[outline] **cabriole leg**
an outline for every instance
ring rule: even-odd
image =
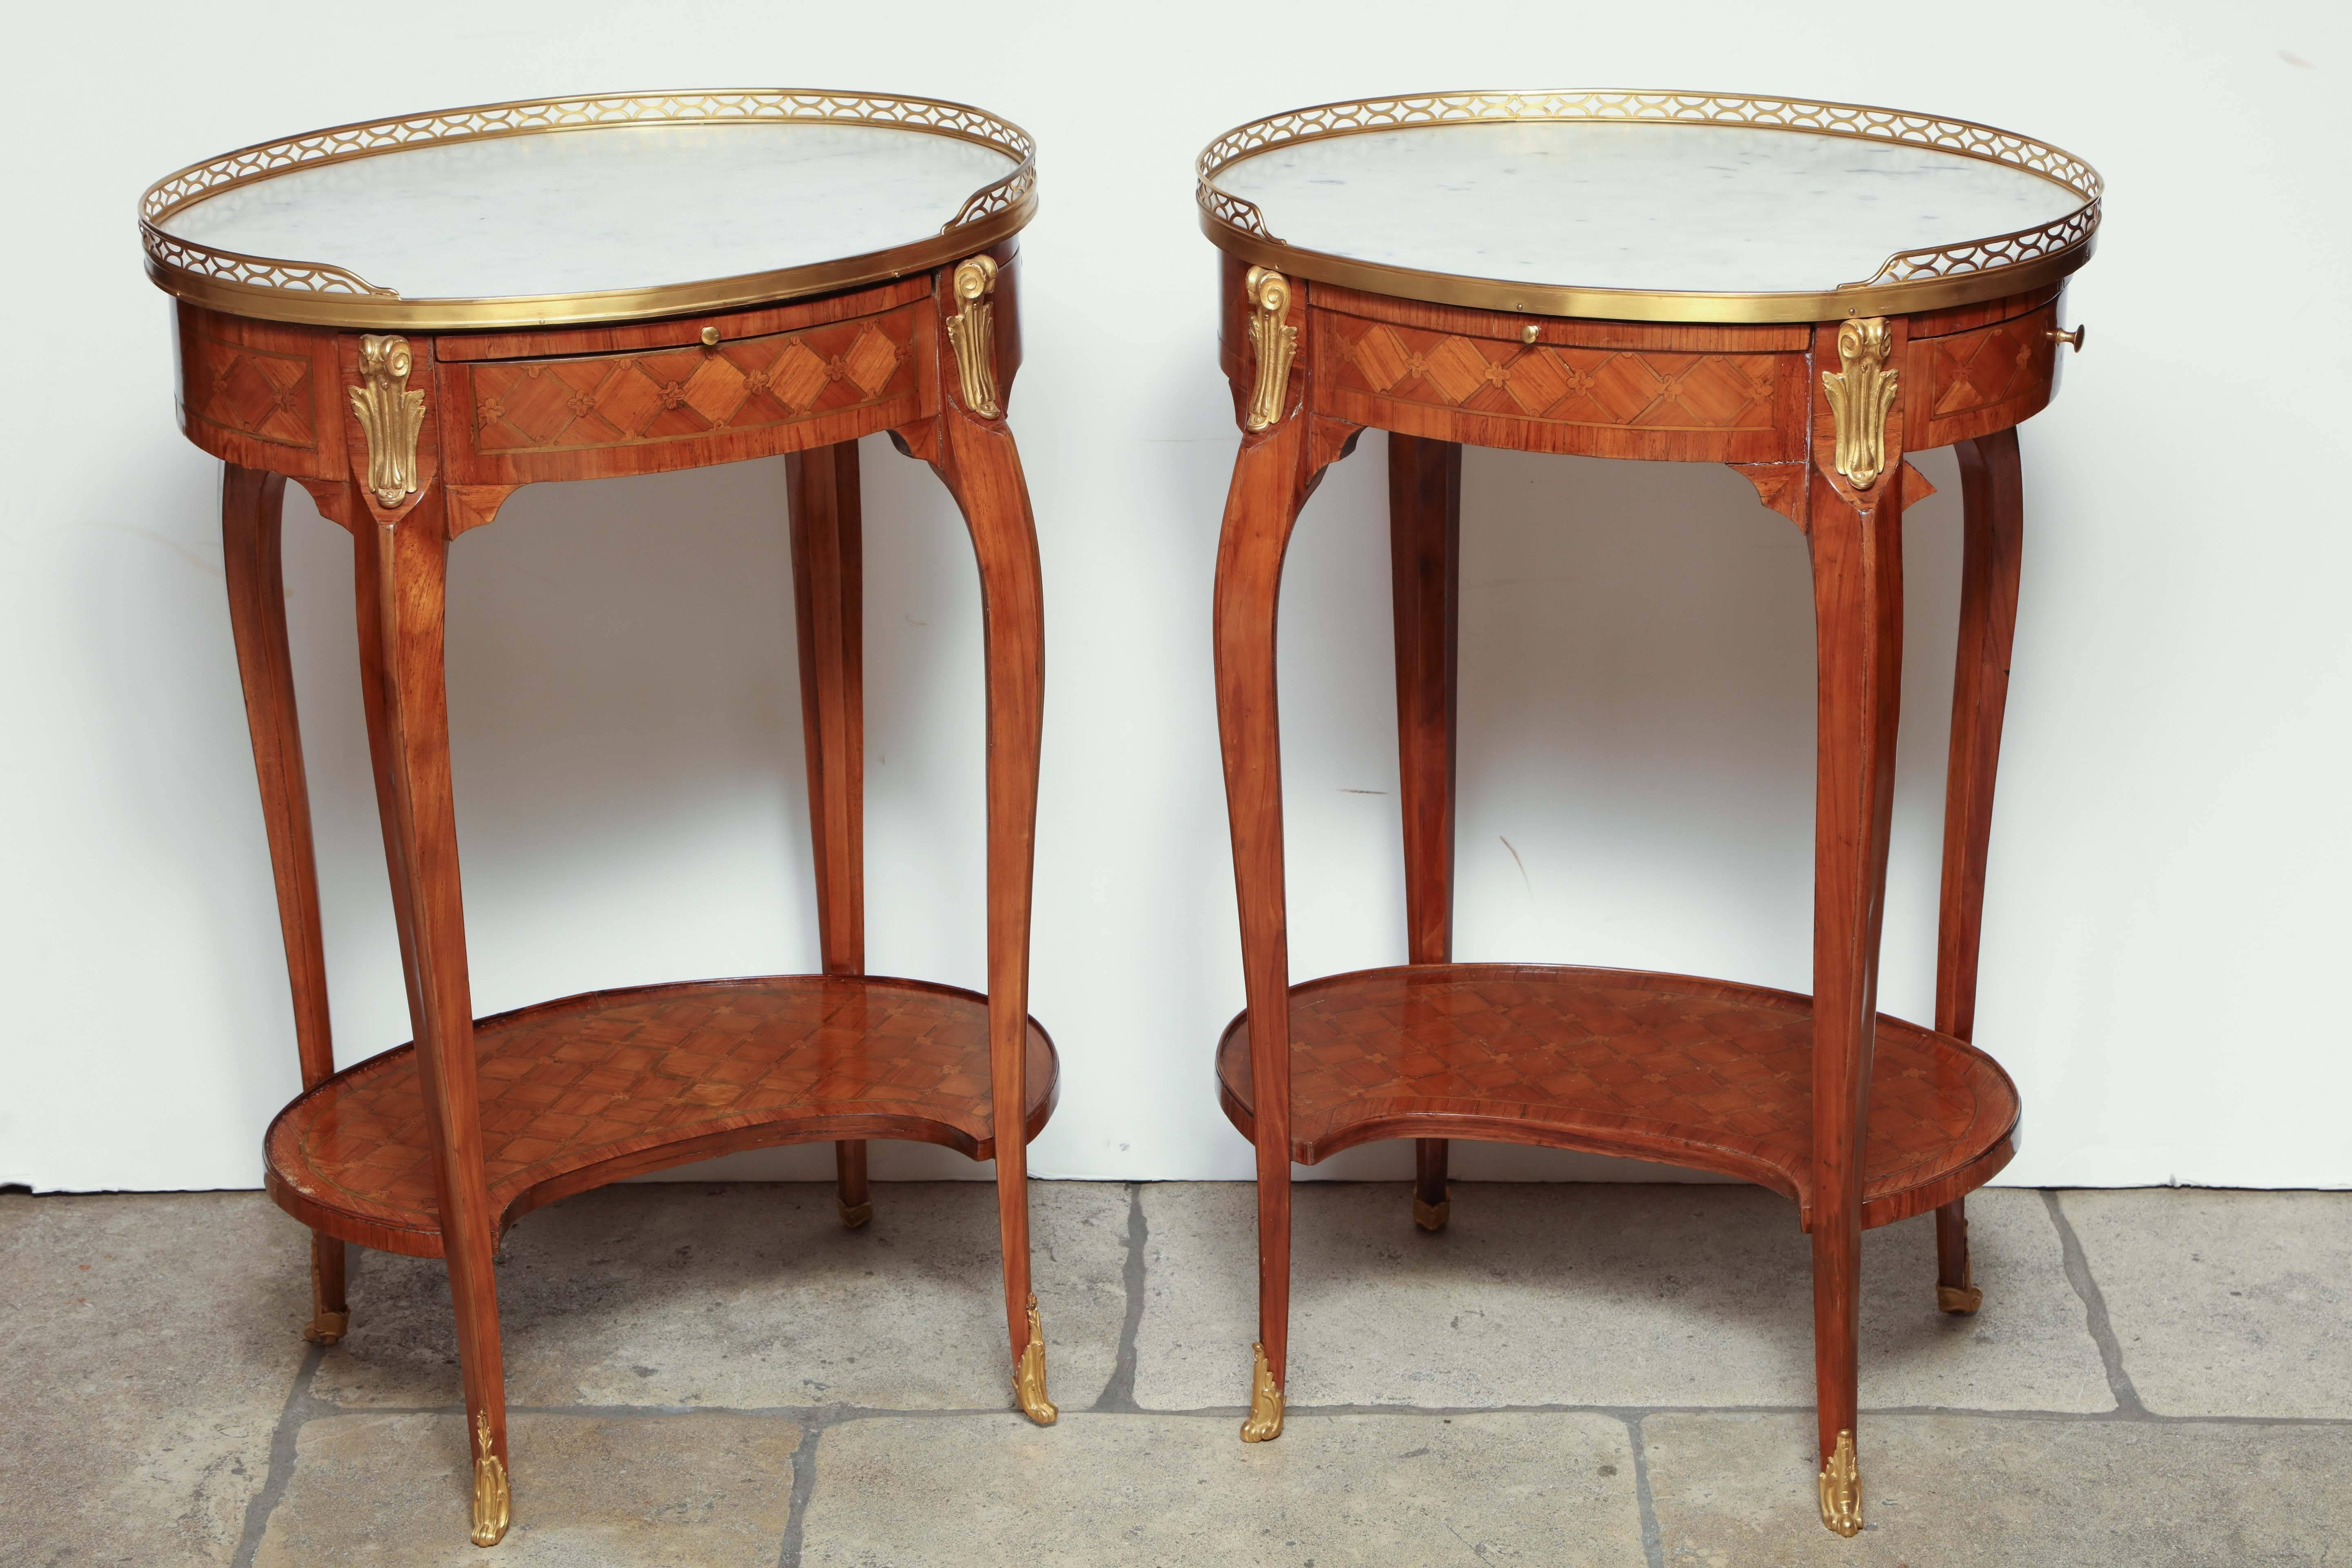
[[[1026,1183],[1027,986],[1044,677],[1042,578],[1029,499],[1013,439],[999,416],[982,418],[950,401],[932,425],[932,461],[965,517],[975,552],[982,586],[987,716],[988,957],[992,1118],[1006,1312],[1019,1405],[1034,1423],[1051,1426],[1059,1414],[1048,1396],[1042,1323],[1032,1285]]]
[[[2021,553],[2021,479],[2017,433],[2013,427],[1955,445],[1961,473],[1964,518],[1963,571],[1948,778],[1937,967],[1937,1028],[1963,1041],[1972,1040],[1984,890],[1995,784],[2017,609]],[[1973,1284],[1963,1198],[1942,1206],[1937,1214],[1939,1310],[1970,1315],[1981,1308],[1982,1290]]]
[[[366,497],[356,502],[356,588],[363,694],[416,1047],[416,1062],[435,1166],[438,1215],[453,1295],[467,1425],[474,1457],[473,1542],[487,1547],[504,1536],[510,1514],[506,1422],[493,1253],[496,1224],[486,1184],[451,780],[443,651],[447,543],[445,490],[431,482],[404,509],[386,515]]]
[[[301,1082],[307,1091],[334,1072],[314,848],[284,608],[281,544],[283,476],[225,464],[221,502],[225,568],[235,641],[251,736],[288,965]],[[310,1267],[314,1310],[303,1336],[315,1343],[334,1344],[348,1331],[345,1243],[313,1231]]]
[[[1260,1337],[1255,1350],[1250,1415],[1241,1429],[1244,1442],[1271,1441],[1283,1430],[1291,1232],[1287,971],[1276,654],[1280,578],[1286,547],[1308,487],[1307,418],[1296,413],[1260,434],[1246,434],[1235,464],[1224,516],[1214,591],[1214,647],[1220,728],[1234,859],[1250,1036],[1258,1215]]]
[[[1455,443],[1391,433],[1388,439],[1393,615],[1409,963],[1450,963],[1452,935],[1459,581],[1459,531],[1462,447]],[[1417,1139],[1414,1222],[1427,1233],[1444,1228],[1450,1211],[1445,1139]]]
[[[865,973],[862,818],[862,545],[857,449],[853,441],[786,457],[804,743],[823,968],[827,975],[857,975]],[[844,1226],[860,1228],[872,1218],[866,1142],[849,1139],[836,1143],[837,1209]]]
[[[1817,471],[1812,480],[1811,535],[1819,662],[1814,977],[1814,1142],[1811,1218],[1822,1520],[1830,1530],[1850,1537],[1862,1528],[1862,1491],[1856,1458],[1859,1277],[1864,1151],[1874,1028],[1878,956],[1899,707],[1902,609],[1900,455],[1857,492]]]

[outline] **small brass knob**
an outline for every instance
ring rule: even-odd
[[[2070,345],[2078,354],[2084,346],[2084,328],[2078,326],[2069,331],[2053,328],[2049,331],[2047,335],[2051,341]]]
[[[1539,329],[1537,324],[1529,323],[1523,327],[1521,335],[1523,343],[1533,344],[1538,340]]]
[[[719,345],[720,339],[719,331],[714,326],[704,326],[700,332],[700,342],[705,348],[714,348]]]

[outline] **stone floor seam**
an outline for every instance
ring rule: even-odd
[[[595,1419],[662,1419],[695,1415],[779,1420],[799,1425],[829,1426],[869,1420],[982,1420],[1011,1413],[1014,1407],[904,1408],[875,1406],[793,1406],[525,1405],[508,1405],[509,1415]],[[1328,1405],[1290,1405],[1286,1413],[1292,1416],[1458,1417],[1499,1415],[1584,1415],[1627,1418],[1653,1415],[1780,1415],[1814,1414],[1812,1405],[1666,1405],[1638,1406],[1561,1404],[1449,1405],[1338,1404]],[[1858,1414],[1866,1418],[1937,1417],[2088,1424],[2228,1425],[2264,1427],[2352,1427],[2352,1417],[2245,1415],[2223,1414],[2171,1415],[2138,1409],[2086,1412],[2027,1408],[1907,1405],[1863,1407]],[[364,1415],[455,1415],[464,1414],[459,1405],[342,1407],[312,1399],[300,1421]],[[1248,1407],[1237,1405],[1175,1410],[1087,1410],[1082,1413],[1225,1421],[1246,1416]]]
[[[1135,1413],[1139,1410],[1135,1397],[1139,1342],[1146,1303],[1149,1226],[1142,1202],[1142,1183],[1128,1183],[1129,1197],[1127,1250],[1123,1269],[1125,1312],[1113,1372],[1090,1410],[1097,1413]]]
[[[813,1422],[803,1426],[803,1437],[793,1457],[793,1479],[786,1525],[778,1557],[779,1568],[800,1568],[807,1512],[814,1489],[815,1449],[826,1424]]]
[[[325,1345],[307,1344],[286,1402],[272,1433],[268,1472],[262,1489],[248,1503],[245,1522],[232,1563],[233,1568],[251,1568],[270,1518],[293,1479],[300,1428],[312,1415],[334,1409],[312,1396],[312,1382],[325,1354]]]
[[[2147,1414],[2125,1365],[2122,1349],[2115,1333],[2103,1292],[2092,1271],[2086,1252],[2064,1212],[2060,1194],[2055,1189],[2042,1189],[2043,1204],[2060,1237],[2064,1272],[2084,1306],[2087,1328],[2102,1356],[2109,1385],[2120,1412],[2135,1416]]]
[[[1643,1552],[1648,1568],[1664,1568],[1662,1530],[1657,1518],[1650,1480],[1643,1428],[1644,1412],[1634,1412],[1624,1415],[1633,1458],[1634,1486]]]
[[[1933,1233],[1922,1224],[1876,1244],[1876,1337],[1863,1345],[1874,1533],[1847,1542],[1819,1529],[1810,1475],[1814,1430],[1802,1248],[1756,1243],[1766,1194],[1591,1189],[1572,1246],[1538,1246],[1517,1218],[1560,1197],[1498,1184],[1439,1237],[1402,1229],[1402,1183],[1320,1202],[1370,1239],[1304,1258],[1301,1322],[1318,1352],[1272,1451],[1240,1447],[1232,1360],[1255,1328],[1248,1184],[1116,1182],[1042,1193],[1037,1283],[1065,1414],[1058,1431],[1032,1428],[1005,1378],[992,1190],[975,1183],[910,1185],[864,1236],[838,1233],[829,1183],[730,1199],[733,1184],[628,1186],[562,1205],[514,1239],[501,1281],[518,1458],[516,1533],[502,1554],[465,1547],[467,1427],[438,1262],[363,1256],[354,1335],[331,1347],[303,1342],[302,1230],[259,1194],[0,1201],[0,1296],[12,1305],[1,1354],[17,1415],[0,1448],[0,1563],[198,1563],[228,1568],[369,1561],[803,1567],[993,1562],[1295,1563],[1320,1545],[1352,1563],[1534,1562],[1580,1568],[1886,1568],[2185,1567],[2352,1561],[2352,1405],[2341,1398],[2348,1194],[2011,1189],[1975,1214],[1982,1321],[1933,1315],[1918,1287]],[[1689,1251],[1761,1280],[1771,1289],[1713,1293]],[[1512,1356],[1547,1332],[1572,1352]]]

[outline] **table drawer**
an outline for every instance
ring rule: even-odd
[[[1972,331],[1912,341],[1906,358],[1904,395],[1907,412],[1905,446],[1913,451],[1932,448],[2016,426],[2047,405],[2054,388],[2058,300],[2054,300],[2028,313]]]
[[[825,445],[911,421],[923,411],[918,334],[929,325],[929,301],[921,300],[867,316],[719,342],[582,355],[443,363],[440,374],[453,477],[473,483],[515,483],[697,466]]]
[[[1805,357],[1801,353],[1681,352],[1660,348],[1556,342],[1538,326],[1538,341],[1484,336],[1318,311],[1318,409],[1347,419],[1428,437],[1601,456],[1753,462],[1790,459],[1801,448]],[[1496,440],[1497,425],[1515,433]]]

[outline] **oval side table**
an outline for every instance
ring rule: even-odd
[[[1244,433],[1225,511],[1215,588],[1216,677],[1248,1000],[1216,1054],[1221,1103],[1257,1152],[1261,1330],[1244,1440],[1276,1437],[1283,1425],[1292,1167],[1376,1138],[1418,1139],[1414,1218],[1430,1230],[1447,1220],[1446,1139],[1463,1137],[1641,1157],[1756,1181],[1791,1198],[1812,1246],[1822,1521],[1842,1535],[1862,1529],[1856,1346],[1862,1231],[1935,1211],[1941,1310],[1974,1312],[1962,1200],[2011,1160],[2020,1101],[2002,1068],[1970,1044],[1986,847],[2017,593],[2021,500],[2016,425],[2046,405],[2056,384],[2062,282],[2091,255],[2101,184],[2080,159],[2030,139],[1955,121],[1852,106],[1693,93],[1465,92],[1325,106],[1255,121],[1220,137],[1199,160],[1202,226],[1223,253],[1222,357]],[[1812,995],[1667,973],[1451,962],[1460,473],[1462,446],[1732,465],[1808,539],[1820,668]],[[1276,618],[1285,548],[1305,498],[1366,427],[1387,431],[1409,963],[1288,984],[1276,670]],[[1901,510],[1928,491],[1904,453],[1949,443],[1958,448],[1964,489],[1964,583],[1948,795],[1935,1028],[1880,1016],[1875,993],[1901,669]]]
[[[621,1178],[752,1146],[835,1141],[843,1223],[871,1215],[864,1139],[922,1139],[996,1162],[1006,1316],[1018,1405],[1041,1425],[1055,1420],[1030,1271],[1024,1152],[1055,1104],[1057,1058],[1025,1006],[1044,656],[1039,563],[1028,498],[1003,405],[1020,359],[1014,237],[1035,210],[1032,139],[998,117],[961,105],[866,95],[766,90],[622,95],[487,106],[348,126],[242,150],[175,173],[145,194],[141,226],[150,277],[175,298],[182,430],[226,465],[221,511],[229,597],[288,954],[304,1089],[272,1122],[264,1146],[271,1196],[313,1230],[314,1341],[346,1332],[345,1243],[447,1261],[473,1462],[472,1540],[488,1546],[509,1527],[510,1484],[492,1249],[501,1230],[532,1207]],[[444,681],[445,582],[450,546],[525,484],[664,471],[784,455],[823,973],[654,985],[583,994],[477,1020],[469,998]],[[935,468],[964,513],[979,564],[985,623],[988,994],[866,973],[864,946],[859,437],[879,432]],[[337,1072],[330,1037],[315,868],[281,594],[279,500],[289,478],[353,536],[362,692],[415,1039]]]

